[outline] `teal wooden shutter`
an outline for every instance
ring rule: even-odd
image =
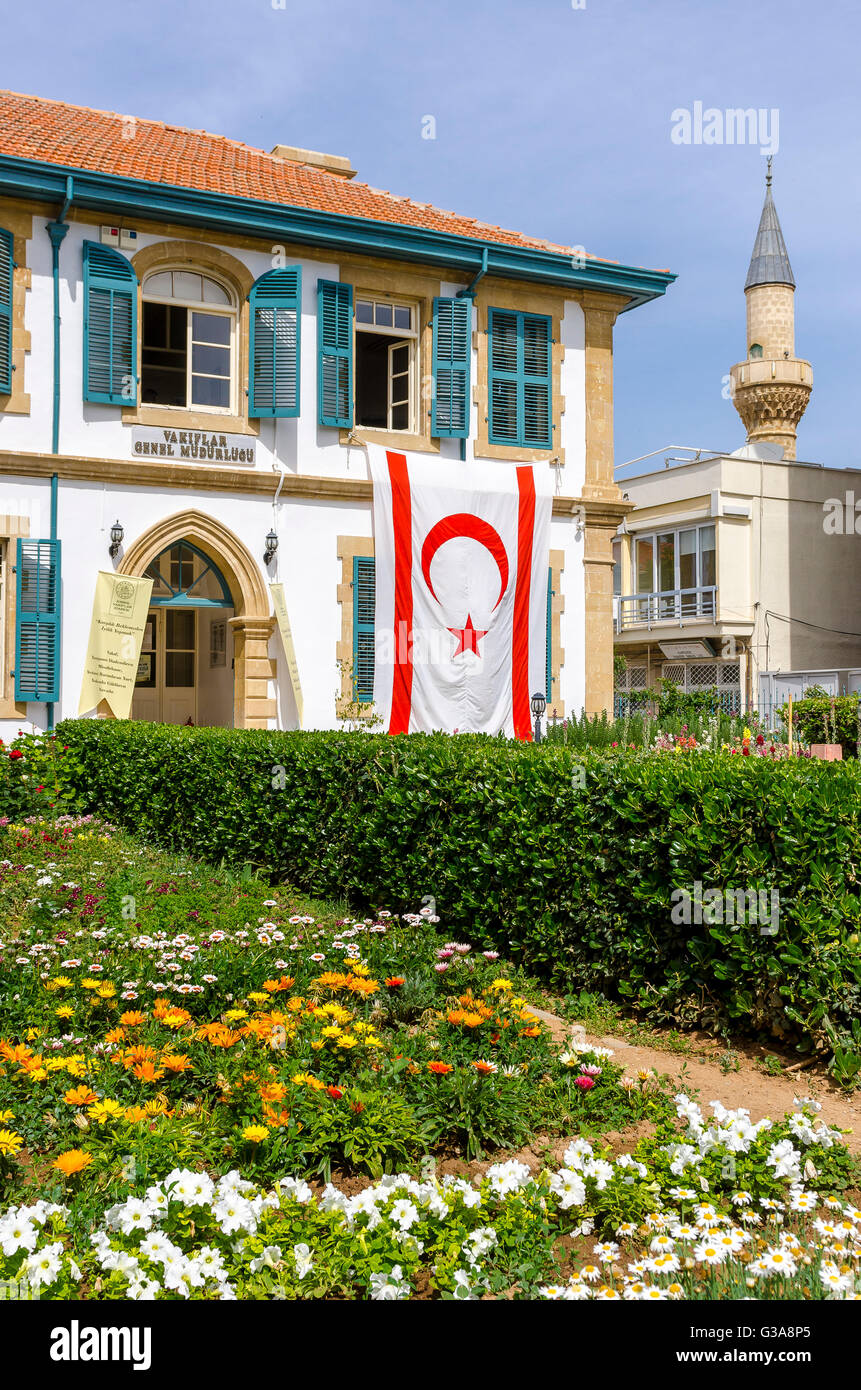
[[[526,446],[550,448],[552,444],[552,382],[551,319],[543,316],[522,315],[522,390],[521,443]]]
[[[431,434],[435,437],[467,438],[469,434],[470,406],[470,349],[472,300],[468,298],[453,298],[435,297],[433,308],[433,340],[432,365],[434,388],[432,408]]]
[[[318,390],[319,420],[322,425],[353,428],[353,355],[352,351],[353,287],[349,284],[319,280],[318,285]]]
[[[300,335],[301,313],[301,266],[293,266],[267,272],[254,283],[249,296],[251,321],[250,332],[249,417],[297,417],[300,412]]]
[[[19,538],[17,542],[16,581],[15,699],[19,701],[57,702],[59,698],[60,637],[60,540],[34,540]]]
[[[551,321],[550,317],[492,309],[489,314],[489,439],[491,443],[543,448],[552,447],[552,352]]]
[[[83,396],[86,401],[114,405],[135,405],[137,398],[137,278],[128,260],[118,252],[99,243],[85,241],[83,248],[84,272],[84,351]]]
[[[12,310],[14,261],[13,260],[13,234],[7,230],[0,227],[0,394],[10,394],[12,389]]]
[[[518,336],[519,314],[491,309],[489,316],[489,442],[500,444],[517,444],[519,440],[518,411],[519,378],[518,369]]]
[[[354,699],[370,703],[374,697],[375,617],[375,561],[373,557],[355,556],[353,562],[353,681]]]
[[[546,697],[549,707],[553,699],[552,684],[552,600],[553,596],[552,583],[552,566],[548,570],[547,604],[546,609]]]

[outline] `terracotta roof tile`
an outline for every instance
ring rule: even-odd
[[[359,183],[319,169],[275,156],[227,137],[28,95],[0,91],[0,154],[203,191],[444,232],[493,243],[572,255],[576,249],[529,237]]]

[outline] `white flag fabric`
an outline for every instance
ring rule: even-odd
[[[546,689],[547,601],[552,484],[549,468],[480,461],[454,461],[369,446],[374,508],[375,564],[375,635],[374,704],[388,732],[502,732],[526,741],[532,739],[531,694]]]

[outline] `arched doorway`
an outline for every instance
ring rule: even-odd
[[[216,563],[188,540],[180,540],[165,548],[146,568],[144,575],[154,581],[132,708],[132,717],[166,723],[229,726],[233,723],[233,634],[228,622],[234,615],[234,602],[227,582]]]
[[[187,617],[170,619],[172,647],[168,647],[167,617],[157,618],[154,633],[158,657],[158,621],[163,625],[162,649],[166,676],[168,651],[172,651],[173,679],[189,674],[193,649],[199,673],[202,660],[207,685],[212,684],[212,674],[220,672],[229,681],[232,643],[232,716],[222,720],[239,728],[266,728],[276,712],[276,701],[270,694],[270,683],[276,676],[275,661],[268,657],[268,643],[276,622],[270,611],[269,596],[260,570],[247,548],[228,528],[204,513],[189,509],[160,521],[130,544],[118,568],[124,574],[145,575],[153,564],[158,572],[153,579],[154,612],[194,613],[194,648],[190,644],[192,620]],[[225,621],[225,665],[209,666],[211,636],[215,648],[221,642],[220,632],[210,633],[210,623]],[[175,694],[169,697],[177,714],[190,696]],[[131,716],[143,718],[169,718],[163,714],[137,713],[138,692]],[[174,717],[171,722],[187,722],[188,713],[181,719]],[[151,662],[154,674],[158,680],[157,661]],[[174,685],[175,693],[191,688]],[[225,708],[222,692],[219,709]],[[214,722],[211,718],[194,722]]]

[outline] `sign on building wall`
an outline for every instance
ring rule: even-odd
[[[98,572],[78,713],[85,715],[105,700],[115,718],[128,718],[141,661],[141,650],[153,584],[153,580],[115,574],[111,572]]]
[[[273,603],[284,650],[298,716],[299,727],[303,728],[303,702],[296,655],[287,610],[283,583],[271,583],[270,587],[273,599]]]
[[[256,439],[250,436],[206,431],[181,430],[166,428],[132,427],[132,452],[135,457],[147,457],[184,462],[254,467],[256,456]]]

